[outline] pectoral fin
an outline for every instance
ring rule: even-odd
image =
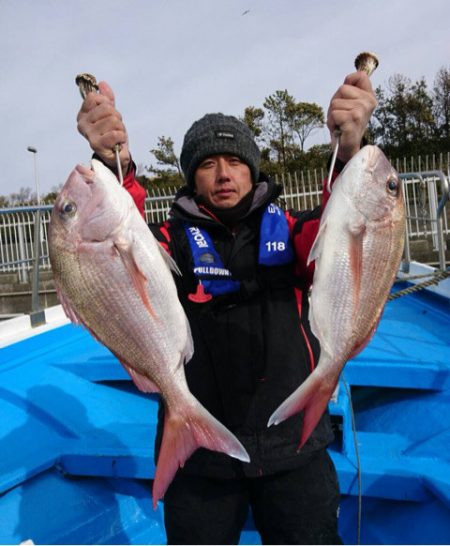
[[[310,251],[307,261],[307,265],[308,265],[315,260],[321,255],[327,227],[327,222],[323,217],[317,234],[313,244]]]
[[[141,392],[150,393],[159,393],[160,391],[157,385],[147,377],[140,373],[135,370],[130,366],[121,361],[122,364],[132,379],[134,383]]]
[[[174,260],[170,255],[162,246],[162,245],[158,244],[158,248],[164,260],[167,264],[169,268],[177,274],[181,276],[182,274],[178,266]]]
[[[120,257],[129,275],[133,285],[145,306],[153,318],[157,318],[150,301],[148,291],[148,280],[146,276],[139,267],[139,266],[134,256],[132,244],[126,240],[119,240],[114,241],[114,248]]]
[[[158,393],[160,392],[159,388],[152,380],[136,370],[120,355],[116,352],[111,349],[110,350],[118,360],[130,376],[136,386],[141,392],[150,393]]]

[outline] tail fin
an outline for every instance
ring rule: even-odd
[[[268,426],[276,425],[285,420],[289,417],[304,410],[303,425],[298,451],[305,444],[323,414],[332,395],[337,382],[337,378],[334,382],[325,381],[322,375],[318,373],[318,368],[274,411],[269,420]]]
[[[227,454],[244,462],[249,462],[250,458],[244,447],[234,435],[218,421],[197,401],[191,412],[186,414],[172,414],[167,410],[165,415],[163,436],[153,486],[153,506],[156,510],[158,500],[163,497],[176,472],[197,448],[202,447]]]

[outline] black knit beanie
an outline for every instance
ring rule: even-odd
[[[194,188],[194,175],[197,168],[204,159],[213,155],[226,154],[237,156],[249,166],[253,182],[257,182],[259,175],[260,151],[249,128],[235,117],[219,113],[206,115],[192,125],[185,135],[180,160],[186,183],[189,187]]]

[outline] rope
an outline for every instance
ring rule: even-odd
[[[357,540],[356,544],[359,545],[361,544],[361,535],[362,513],[362,472],[359,451],[355,415],[352,400],[350,389],[344,376],[342,376],[342,380],[348,397],[351,419],[353,436],[357,470],[358,501],[357,520]]]
[[[434,274],[432,279],[404,289],[399,291],[392,294],[388,297],[387,301],[391,301],[397,299],[402,296],[417,292],[429,286],[435,285],[439,283],[440,281],[450,277],[450,269],[445,271],[441,271]],[[411,277],[409,278],[401,279],[406,281],[416,277]]]

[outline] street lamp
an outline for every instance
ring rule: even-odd
[[[33,154],[34,160],[34,165],[35,181],[37,201],[37,207],[35,215],[35,222],[33,252],[34,256],[33,262],[32,285],[32,310],[30,314],[30,318],[31,326],[34,327],[45,323],[45,312],[40,308],[39,295],[39,271],[40,249],[39,245],[40,241],[40,224],[41,220],[40,215],[40,198],[37,171],[37,163],[36,161],[37,149],[28,145],[27,150]]]
[[[40,203],[40,196],[38,179],[37,170],[37,160],[36,158],[37,154],[37,150],[35,147],[29,146],[28,145],[27,150],[33,154],[34,162],[34,168],[35,182],[36,192],[37,204],[39,207]]]

